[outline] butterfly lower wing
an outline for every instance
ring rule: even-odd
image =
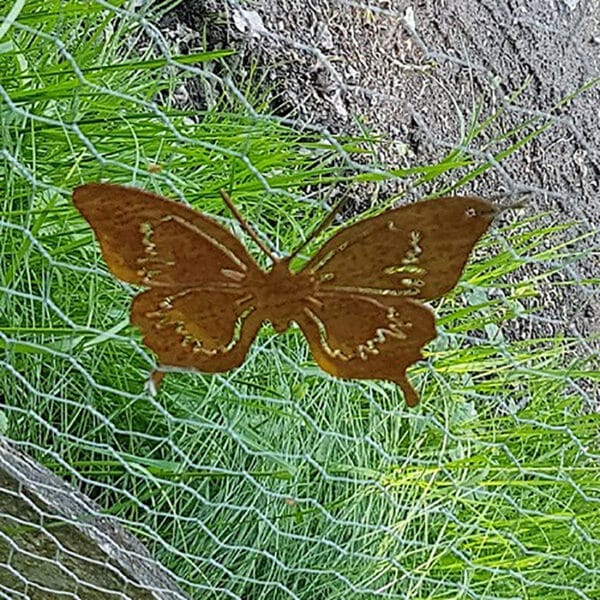
[[[414,300],[390,296],[373,297],[348,294],[318,294],[305,308],[304,313],[296,318],[308,341],[314,358],[323,370],[338,377],[346,378],[390,380],[398,384],[404,392],[406,403],[410,406],[416,405],[420,399],[405,375],[407,368],[422,357],[421,348],[436,336],[433,312]]]
[[[112,273],[121,280],[148,286],[177,286],[212,283],[225,285],[243,281],[245,277],[254,275],[260,270],[240,241],[216,221],[181,204],[141,190],[118,185],[97,183],[84,185],[75,189],[72,199],[75,205],[92,227],[100,243],[104,258]]]
[[[334,235],[302,269],[317,278],[321,289],[341,293],[387,294],[429,300],[444,294],[456,285],[473,246],[487,229],[498,211],[494,205],[483,199],[472,197],[446,197],[419,202],[388,211],[345,228]]]
[[[149,289],[135,297],[132,304],[131,322],[142,330],[144,344],[156,353],[160,365],[190,368],[203,372],[222,372],[239,366],[243,361],[261,325],[262,317],[255,308],[230,292],[208,291],[196,288],[176,289]]]

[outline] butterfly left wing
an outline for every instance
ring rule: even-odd
[[[260,269],[239,240],[215,220],[180,203],[138,189],[112,184],[95,183],[81,186],[74,190],[73,202],[95,232],[108,267],[115,276],[124,281],[151,287],[172,287],[198,285],[226,286],[254,279],[260,274]]]
[[[99,240],[105,261],[114,275],[123,280],[150,288],[134,298],[132,305],[131,322],[142,330],[145,344],[155,352],[161,365],[187,367],[206,372],[225,371],[241,364],[264,318],[254,305],[255,296],[251,293],[264,279],[264,273],[250,256],[240,241],[216,221],[179,203],[137,189],[109,184],[88,184],[75,189],[73,197],[74,204],[90,224]]]
[[[372,297],[349,294],[331,294],[323,293],[314,295],[314,300],[304,308],[304,313],[295,318],[308,340],[313,356],[321,368],[332,375],[343,378],[370,379],[383,379],[392,381],[399,385],[404,392],[406,404],[414,407],[420,398],[406,377],[406,368],[422,358],[421,348],[436,336],[434,317],[430,309],[413,300],[390,296]]]

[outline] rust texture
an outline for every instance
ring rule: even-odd
[[[436,336],[434,314],[420,302],[438,297],[456,285],[475,242],[484,234],[498,211],[494,205],[477,197],[446,197],[424,201],[390,210],[339,230],[298,272],[289,269],[289,258],[270,257],[274,264],[268,272],[260,268],[239,240],[215,220],[181,204],[140,190],[111,184],[88,184],[74,190],[73,202],[95,231],[108,267],[117,278],[149,288],[133,299],[131,321],[142,330],[145,344],[156,353],[160,365],[192,368],[204,372],[222,372],[240,365],[263,322],[269,321],[277,332],[284,332],[294,321],[301,328],[320,367],[336,377],[391,380],[400,386],[410,407],[420,400],[405,373],[408,367],[422,358],[421,348]]]

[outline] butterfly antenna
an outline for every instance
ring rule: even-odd
[[[224,190],[220,190],[220,194],[223,201],[241,226],[251,238],[258,246],[273,262],[277,262],[279,259],[264,243],[259,237],[255,231],[244,218],[235,205],[228,194]]]
[[[335,204],[327,216],[322,221],[308,236],[289,256],[287,259],[290,260],[299,254],[308,244],[322,233],[332,222],[341,210],[346,202],[347,198],[345,196]]]

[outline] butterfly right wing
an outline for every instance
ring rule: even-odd
[[[334,376],[351,379],[382,379],[395,382],[403,391],[407,405],[416,406],[420,398],[406,376],[406,368],[422,358],[421,348],[436,336],[434,317],[431,310],[416,300],[394,296],[367,296],[321,292],[316,294],[295,319],[308,340],[313,356],[321,368]]]
[[[297,321],[307,337],[316,360],[324,370],[339,377],[384,379],[396,382],[403,389],[407,404],[412,406],[418,403],[418,396],[406,376],[407,367],[422,358],[421,348],[436,336],[433,312],[418,301],[436,298],[455,286],[474,245],[487,229],[499,209],[484,199],[472,197],[444,197],[420,202],[388,211],[341,229],[328,240],[300,272],[317,279],[317,290]]]
[[[456,196],[426,200],[387,211],[341,229],[328,240],[302,270],[317,278],[321,290],[379,295],[394,295],[430,301],[444,294],[456,285],[474,245],[485,232],[499,211],[493,204],[481,198]]]
[[[142,330],[145,344],[155,352],[161,365],[187,367],[206,372],[221,372],[240,365],[264,318],[254,307],[254,295],[248,291],[256,288],[264,278],[264,273],[250,256],[240,241],[217,222],[183,205],[140,190],[111,184],[87,184],[76,189],[73,198],[75,205],[90,224],[100,243],[104,258],[112,273],[120,279],[151,288],[135,297],[132,305],[131,322]]]

